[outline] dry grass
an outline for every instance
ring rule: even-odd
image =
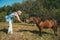
[[[59,36],[55,37],[53,32],[52,29],[43,29],[43,33],[42,37],[38,35],[40,34],[38,28],[32,24],[28,24],[24,23],[25,24],[18,23],[14,23],[13,25],[13,29],[14,33],[11,35],[12,34],[7,34],[7,30],[8,26],[7,28],[8,25],[5,23],[0,23],[0,40],[60,40],[60,28],[58,28],[58,35]]]

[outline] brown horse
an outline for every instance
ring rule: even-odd
[[[54,32],[55,35],[57,35],[57,24],[56,20],[52,19],[52,20],[45,19],[47,20],[43,21],[38,17],[30,17],[25,21],[28,23],[32,21],[35,23],[36,23],[37,27],[38,27],[41,33],[40,35],[42,36],[42,29],[45,28],[52,28]]]

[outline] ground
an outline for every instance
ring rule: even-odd
[[[20,23],[13,23],[13,34],[7,34],[7,31],[8,27],[7,23],[1,22],[0,23],[0,40],[60,40],[60,27],[58,26],[57,25],[58,29],[58,33],[57,31],[58,36],[54,36],[54,33],[52,29],[43,29],[43,32],[42,37],[38,35],[40,34],[39,30],[35,24],[30,24],[22,23],[24,24]]]

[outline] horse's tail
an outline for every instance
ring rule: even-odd
[[[54,28],[54,32],[57,37],[57,22],[58,21],[54,20],[54,25],[55,23],[53,30]]]
[[[57,22],[58,21],[54,20],[55,26],[57,26]]]

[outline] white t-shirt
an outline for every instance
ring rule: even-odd
[[[15,13],[11,13],[10,15],[5,16],[6,23],[7,22],[12,21],[13,18],[18,17],[19,18],[18,14],[16,13],[18,12],[13,12]]]
[[[13,18],[18,17],[19,17],[17,13],[18,12],[13,12],[15,13],[12,13],[8,16],[15,17]]]

